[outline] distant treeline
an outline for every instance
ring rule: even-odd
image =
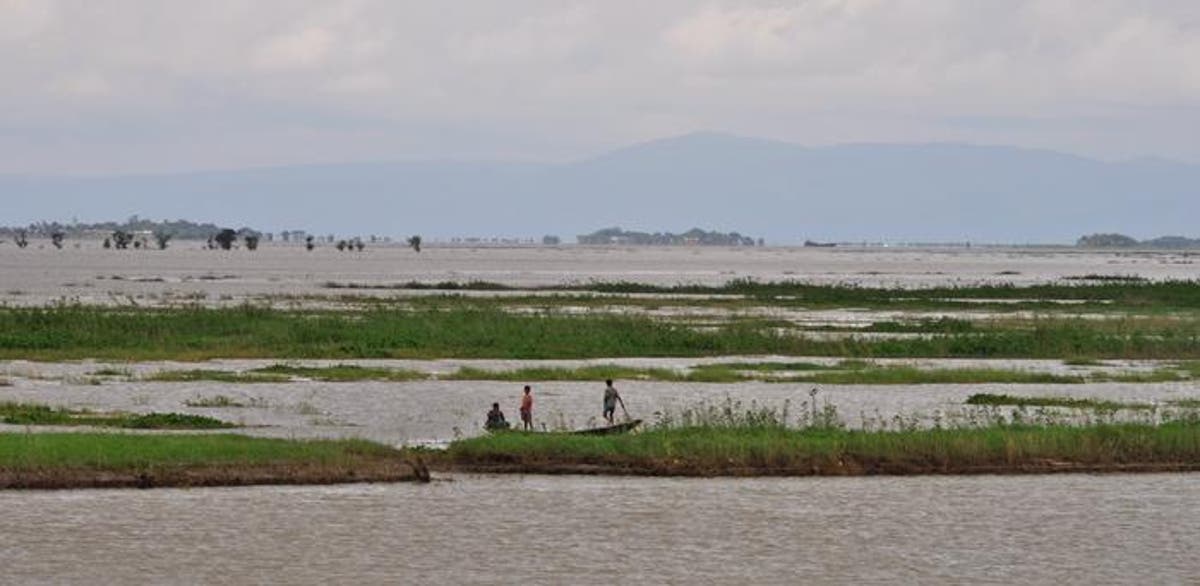
[[[211,223],[201,223],[185,220],[169,220],[155,221],[134,215],[123,222],[114,221],[91,223],[79,223],[39,222],[24,226],[11,227],[7,226],[0,226],[0,237],[15,237],[22,233],[30,237],[50,237],[56,233],[71,238],[95,236],[106,236],[116,232],[171,234],[175,239],[204,240],[222,232],[223,228]],[[260,231],[249,228],[242,228],[237,232],[256,234]]]
[[[1151,248],[1184,249],[1200,248],[1200,239],[1196,239],[1179,236],[1165,236],[1141,241],[1126,235],[1115,233],[1098,233],[1084,236],[1078,239],[1076,246],[1094,248],[1129,248],[1134,247]]]
[[[764,239],[744,236],[736,232],[724,233],[694,228],[681,234],[665,232],[652,233],[622,230],[618,227],[600,229],[590,234],[577,236],[577,243],[585,245],[624,244],[643,245],[701,245],[724,246],[764,246]]]

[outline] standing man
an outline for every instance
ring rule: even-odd
[[[520,415],[523,425],[523,430],[533,430],[532,419],[533,398],[531,394],[531,385],[525,385],[520,407]]]
[[[616,406],[619,402],[624,412],[625,406],[620,395],[613,385],[613,381],[609,378],[606,382],[606,387],[604,392],[603,409],[603,416],[610,426],[614,423],[614,415]]]

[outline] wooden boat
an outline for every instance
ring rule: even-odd
[[[626,433],[631,431],[637,427],[643,422],[640,418],[608,426],[572,431],[568,433],[576,435],[606,435]]]
[[[644,421],[640,419],[635,419],[624,422],[608,426],[598,427],[578,430],[564,431],[541,431],[525,430],[515,427],[489,428],[485,427],[485,431],[492,433],[530,433],[535,434],[552,433],[559,433],[573,435],[608,435],[626,433],[630,432],[641,424]]]

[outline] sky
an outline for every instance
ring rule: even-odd
[[[150,173],[328,162],[423,159],[574,160],[642,141],[699,131],[717,131],[817,145],[866,142],[957,142],[1046,148],[1111,160],[1152,156],[1200,163],[1200,3],[1195,0],[814,0],[752,2],[503,0],[450,2],[390,0],[0,0],[0,174],[103,174]]]

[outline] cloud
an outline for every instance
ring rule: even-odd
[[[283,71],[314,68],[323,64],[328,56],[334,43],[334,35],[327,30],[316,27],[308,27],[301,30],[291,32],[267,39],[254,50],[252,62],[258,68],[266,70],[283,70]]]
[[[48,144],[80,134],[96,137],[90,166],[123,149],[161,155],[169,164],[142,158],[146,165],[182,165],[207,148],[218,165],[236,166],[234,143],[269,145],[269,138],[301,131],[315,137],[309,145],[279,144],[278,162],[340,157],[369,143],[378,151],[369,158],[450,156],[468,152],[500,157],[563,158],[672,133],[713,129],[813,143],[852,141],[929,141],[1009,142],[1110,156],[1148,154],[1200,160],[1200,147],[1186,130],[1200,124],[1200,4],[1190,0],[978,0],[922,0],[600,1],[523,0],[437,4],[371,0],[231,0],[148,2],[138,0],[0,0],[0,128],[20,126],[25,137],[40,133]],[[172,132],[145,134],[182,144],[144,145],[118,131],[140,114],[148,125],[172,119]],[[21,143],[0,139],[0,172],[11,170]],[[969,124],[963,120],[1046,120],[1046,126]],[[1058,119],[1093,121],[1088,132],[1070,132]],[[81,163],[47,154],[42,165],[69,169]],[[370,127],[396,129],[393,139]],[[21,151],[22,165],[39,155]]]
[[[0,0],[0,43],[25,40],[35,38],[44,33],[53,22],[56,10],[56,4],[51,0]]]

